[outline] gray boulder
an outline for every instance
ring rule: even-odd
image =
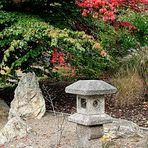
[[[106,124],[104,127],[105,134],[106,133],[111,133],[109,134],[113,137],[111,138],[117,138],[119,137],[126,138],[137,135],[137,136],[142,137],[143,133],[142,130],[140,130],[139,126],[131,121],[126,120],[122,119],[114,119],[112,123],[110,124]]]
[[[129,121],[122,119],[115,119],[114,118],[113,123],[104,125],[105,134],[103,138],[103,148],[126,148],[124,147],[131,148],[148,148],[148,135],[143,132],[139,127],[138,125],[130,121]]]
[[[29,118],[40,119],[44,114],[46,110],[45,105],[45,101],[44,99],[38,83],[37,78],[35,75],[35,73],[25,73],[21,78],[15,91],[15,93],[13,101],[11,102],[11,106],[9,114],[9,119],[10,119],[15,116],[15,113],[23,119]]]
[[[15,138],[18,138],[19,139],[24,137],[27,136],[27,132],[28,134],[31,130],[31,128],[29,128],[25,122],[19,117],[17,116],[18,117],[14,117],[10,119],[4,127],[4,128],[1,129],[0,134],[0,144],[3,144],[12,140]]]

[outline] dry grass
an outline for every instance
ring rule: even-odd
[[[139,103],[142,99],[142,97],[144,94],[144,89],[145,87],[143,81],[139,75],[138,72],[128,71],[126,75],[118,74],[116,78],[113,79],[113,84],[118,88],[118,92],[115,97],[115,105],[118,106],[122,107],[131,105]]]
[[[123,73],[123,68],[124,70],[125,72],[129,70],[135,71],[139,72],[138,73],[143,79],[145,83],[148,83],[148,46],[144,46],[146,47],[142,47],[136,50],[129,55],[127,57],[123,58],[121,66],[122,68],[120,71]]]
[[[124,58],[123,58],[119,69],[117,73],[113,79],[113,83],[118,89],[118,93],[116,94],[115,101],[115,105],[118,106],[127,106],[132,105],[137,103],[138,104],[144,97],[142,96],[147,95],[148,87],[148,46],[147,46],[136,49],[132,51],[131,54]]]

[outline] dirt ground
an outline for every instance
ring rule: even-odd
[[[46,113],[46,115],[40,120],[28,120],[27,123],[32,129],[31,133],[29,134],[24,138],[17,140],[19,139],[14,139],[13,141],[6,144],[5,143],[5,148],[61,148],[59,147],[66,148],[76,148],[78,144],[76,132],[75,134],[76,126],[76,124],[71,123],[67,122],[67,116],[59,115],[54,116],[54,114],[52,113]]]
[[[78,137],[76,130],[76,124],[67,121],[67,117],[69,117],[65,114],[55,114],[50,112],[46,112],[46,114],[42,119],[38,120],[32,119],[27,121],[27,123],[32,129],[30,133],[25,137],[21,139],[17,139],[17,138],[10,142],[5,144],[4,148],[82,148],[81,145],[83,141],[81,141]],[[115,142],[121,143],[122,147],[111,147],[114,148],[145,148],[145,145],[143,145],[143,139],[145,140],[147,136],[148,139],[148,132],[143,133],[145,134],[144,138],[135,137],[130,139],[130,138],[120,138],[115,139]],[[85,145],[88,146],[89,144],[89,148],[112,148],[110,147],[103,147],[104,142],[100,139],[96,139],[89,141],[85,141]],[[114,144],[114,142],[110,145]],[[3,122],[4,124],[4,119]]]

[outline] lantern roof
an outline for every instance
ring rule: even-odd
[[[117,89],[113,86],[101,80],[80,80],[66,87],[65,90],[66,93],[81,95],[100,95],[111,94],[116,93]]]

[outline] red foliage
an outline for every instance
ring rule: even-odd
[[[129,31],[134,30],[136,30],[136,27],[130,23],[128,22],[119,21],[115,21],[114,24],[116,30],[119,30],[121,27],[128,28]]]
[[[55,49],[52,55],[51,64],[55,64],[57,61],[59,65],[64,66],[65,65],[64,54],[63,52],[59,52],[57,51],[59,50]]]
[[[135,11],[140,12],[147,10],[141,7],[143,5],[148,5],[148,0],[76,0],[76,4],[80,7],[83,8],[82,16],[86,17],[88,13],[89,15],[90,13],[93,17],[93,18],[97,19],[100,13],[102,16],[103,21],[108,21],[106,20],[114,21],[115,19],[115,15],[118,11],[118,8],[121,7],[134,9]]]

